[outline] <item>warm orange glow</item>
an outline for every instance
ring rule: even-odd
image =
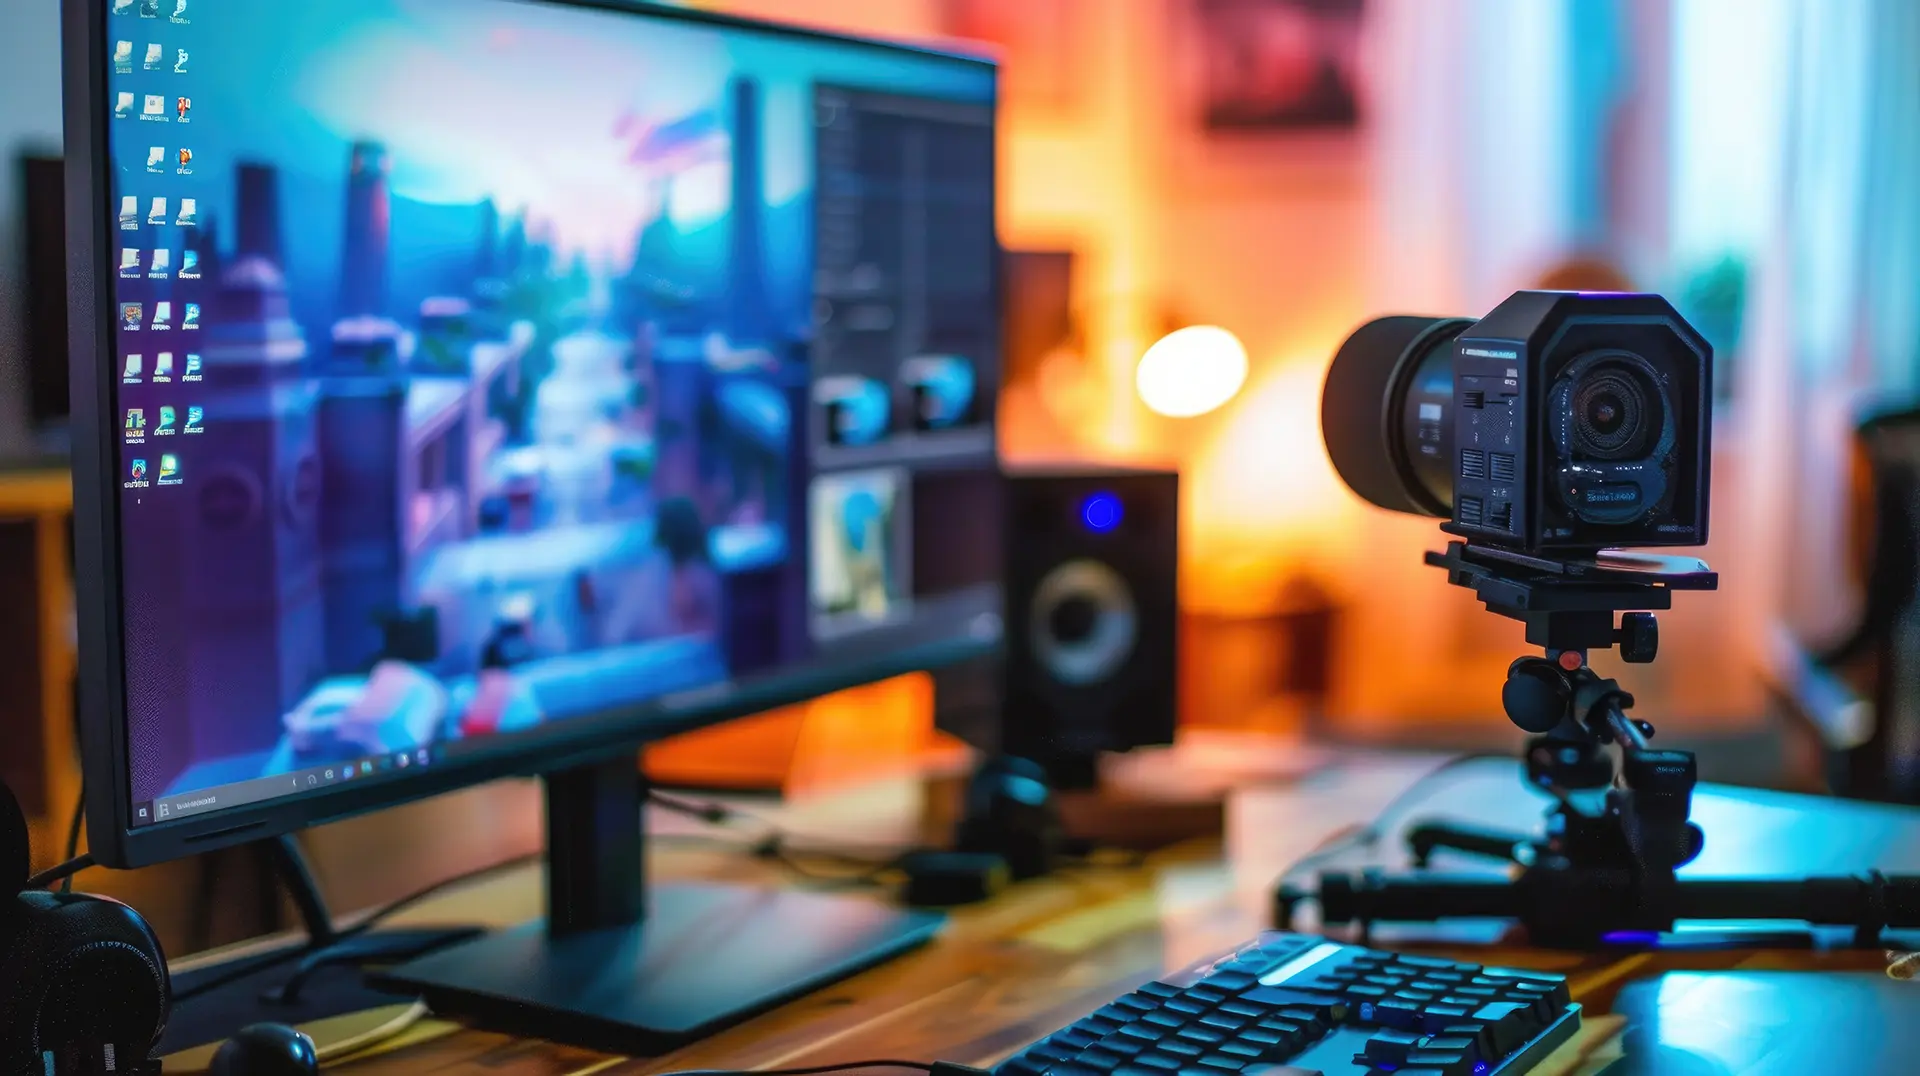
[[[1150,410],[1169,418],[1193,418],[1215,410],[1230,401],[1247,381],[1248,359],[1244,345],[1230,331],[1216,326],[1193,326],[1177,330],[1161,338],[1142,356],[1135,373],[1135,385],[1141,399]]]
[[[1325,361],[1302,361],[1266,367],[1222,416],[1211,437],[1188,457],[1183,503],[1188,559],[1182,579],[1188,607],[1232,616],[1268,612],[1285,603],[1283,591],[1290,579],[1301,574],[1326,575],[1338,568],[1353,535],[1352,499],[1331,468],[1321,440],[1319,402]]]

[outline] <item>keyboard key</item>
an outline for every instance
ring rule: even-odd
[[[1357,1002],[1372,1001],[1376,1002],[1384,999],[1388,996],[1389,992],[1386,988],[1371,984],[1360,984],[1352,987],[1346,993],[1348,998]]]
[[[1252,1022],[1248,1017],[1220,1012],[1215,1012],[1201,1018],[1200,1025],[1218,1028],[1228,1031],[1236,1031]]]
[[[1206,1047],[1190,1042],[1176,1039],[1162,1042],[1157,1048],[1156,1052],[1182,1058],[1196,1058],[1208,1052]]]
[[[1042,1076],[1045,1070],[1045,1063],[1036,1061],[1020,1055],[1005,1062],[995,1071],[1002,1076]]]
[[[1217,1012],[1254,1018],[1264,1017],[1271,1011],[1269,1007],[1256,1005],[1241,1001],[1229,1001],[1218,1007]]]
[[[1405,1064],[1408,1056],[1423,1044],[1424,1036],[1400,1031],[1389,1030],[1378,1033],[1368,1040],[1363,1056],[1365,1063],[1400,1066]],[[1361,1063],[1362,1058],[1356,1058],[1356,1063]]]
[[[1096,1045],[1083,1052],[1074,1059],[1074,1063],[1105,1073],[1111,1072],[1127,1060],[1121,1055],[1107,1051]]]
[[[1423,1007],[1420,1030],[1427,1034],[1443,1033],[1449,1027],[1458,1023],[1467,1018],[1478,1005],[1471,1008],[1455,1004],[1437,1003]]]
[[[1301,1006],[1288,1006],[1280,1010],[1278,1014],[1280,1018],[1307,1026],[1309,1034],[1317,1038],[1326,1032],[1332,1023],[1344,1018],[1344,1012],[1329,1016],[1320,1010]],[[1271,1023],[1270,1019],[1262,1023]]]
[[[1491,1038],[1491,1049],[1482,1051],[1489,1057],[1504,1057],[1528,1041],[1539,1028],[1528,1007],[1506,1002],[1494,1002],[1483,1006],[1473,1014],[1474,1020],[1486,1022]]]
[[[1408,983],[1405,989],[1429,994],[1437,996],[1451,992],[1452,987],[1460,984],[1463,980],[1448,981],[1422,978],[1417,978]]]
[[[1188,1022],[1189,1017],[1183,1014],[1162,1009],[1141,1016],[1140,1022],[1173,1030],[1183,1026]]]
[[[1297,1030],[1291,1032],[1276,1028],[1269,1027],[1263,1024],[1244,1029],[1237,1033],[1235,1041],[1248,1044],[1258,1048],[1263,1048],[1263,1052],[1273,1052],[1264,1048],[1281,1048],[1289,1043],[1300,1034]]]
[[[1474,1064],[1464,1054],[1427,1051],[1417,1051],[1407,1056],[1406,1067],[1421,1071],[1432,1070],[1446,1076],[1472,1076]]]
[[[1122,1028],[1113,1036],[1133,1039],[1149,1046],[1168,1035],[1169,1030],[1141,1021]]]
[[[1125,995],[1115,1001],[1112,1005],[1136,1014],[1151,1011],[1159,1007],[1164,999],[1140,992],[1136,992],[1131,994]]]
[[[1091,1035],[1072,1028],[1054,1034],[1048,1041],[1057,1048],[1064,1048],[1072,1052],[1077,1052],[1093,1044],[1101,1036]]]
[[[1165,1072],[1177,1071],[1184,1064],[1185,1058],[1158,1051],[1139,1056],[1134,1064],[1152,1071]]]
[[[1442,1053],[1456,1053],[1466,1055],[1470,1062],[1478,1062],[1479,1054],[1474,1038],[1465,1036],[1454,1036],[1438,1035],[1426,1037],[1422,1049]]]
[[[1249,1060],[1257,1059],[1263,1056],[1267,1052],[1258,1045],[1241,1040],[1222,1044],[1216,1052],[1221,1055],[1245,1058]]]
[[[1152,1044],[1141,1040],[1116,1033],[1101,1040],[1093,1049],[1105,1050],[1123,1059],[1129,1059],[1150,1048]]]
[[[1399,999],[1388,999],[1375,1006],[1375,1021],[1381,1026],[1408,1031],[1415,1031],[1420,1027],[1422,1019],[1422,1005]]]
[[[1111,1022],[1114,1026],[1108,1030],[1116,1030],[1120,1027],[1132,1022],[1140,1016],[1138,1012],[1115,1003],[1103,1007],[1092,1014],[1091,1018]]]
[[[1069,1029],[1097,1039],[1115,1031],[1133,1021],[1130,1013],[1123,1018],[1115,1019],[1096,1013],[1072,1025]]]
[[[1236,1073],[1247,1067],[1252,1062],[1248,1059],[1215,1054],[1201,1059],[1200,1064],[1210,1070],[1217,1072],[1231,1072]]]
[[[1104,1073],[1068,1060],[1055,1065],[1048,1069],[1049,1076],[1105,1076]]]
[[[1136,1063],[1129,1063],[1115,1070],[1112,1076],[1165,1076],[1165,1071]]]
[[[1288,1007],[1297,1007],[1310,1010],[1323,1019],[1336,1022],[1343,1018],[1348,1007],[1344,1001],[1337,996],[1323,993],[1262,986],[1242,994],[1243,1000],[1283,1010]]]
[[[1179,1013],[1192,1017],[1196,1017],[1209,1011],[1212,1006],[1193,998],[1184,996],[1168,999],[1162,1007],[1167,1011]]]
[[[1165,998],[1176,996],[1181,992],[1179,988],[1158,981],[1154,981],[1143,985],[1138,992],[1152,997]]]
[[[1206,986],[1230,992],[1237,992],[1253,986],[1257,981],[1256,976],[1245,971],[1233,970],[1223,970],[1210,975],[1203,981]]]
[[[1230,1032],[1214,1027],[1197,1025],[1181,1029],[1177,1034],[1178,1039],[1208,1047],[1227,1041],[1231,1036]]]
[[[1395,964],[1411,968],[1438,969],[1451,969],[1461,966],[1454,961],[1444,958],[1407,954],[1399,954],[1394,957]],[[1467,965],[1476,969],[1480,966],[1474,965]]]
[[[1186,996],[1211,1004],[1216,1004],[1226,1000],[1229,995],[1227,991],[1203,983],[1189,988],[1186,992]]]

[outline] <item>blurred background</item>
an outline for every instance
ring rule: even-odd
[[[1718,594],[1685,596],[1664,619],[1661,661],[1621,674],[1666,738],[1702,748],[1705,774],[1789,787],[1832,787],[1836,748],[1857,748],[1797,701],[1810,658],[1858,635],[1894,556],[1874,504],[1886,469],[1861,432],[1864,420],[1913,406],[1920,365],[1920,7],[1909,0],[933,0],[740,0],[697,5],[864,34],[992,49],[1003,61],[1000,235],[1009,252],[1008,375],[1000,413],[1004,455],[1013,460],[1080,459],[1177,466],[1183,473],[1183,724],[1302,743],[1499,747],[1520,740],[1497,706],[1506,663],[1525,651],[1518,625],[1489,615],[1419,558],[1442,539],[1433,522],[1364,507],[1335,477],[1320,442],[1320,382],[1335,346],[1362,320],[1387,312],[1480,316],[1516,288],[1650,289],[1667,294],[1717,347],[1712,545],[1703,554],[1723,575]],[[21,168],[9,162],[0,190],[0,453],[35,454],[34,369],[64,358],[35,353],[21,278],[27,223]],[[59,153],[57,4],[39,0],[12,11],[0,48],[0,154]],[[1882,746],[1904,735],[1916,693],[1887,688],[1894,660],[1860,645],[1822,669],[1877,705]],[[773,755],[830,754],[861,736],[799,731],[790,714]],[[730,741],[658,753],[695,767],[758,733],[715,730]],[[872,710],[826,701],[827,728],[860,729]],[[9,572],[0,611],[30,602],[30,578]],[[882,686],[886,705],[925,707],[925,690]],[[533,834],[537,821],[505,808],[492,824]]]

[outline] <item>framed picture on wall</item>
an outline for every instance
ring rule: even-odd
[[[1196,0],[1203,86],[1203,125],[1211,132],[1341,131],[1357,128],[1361,119],[1359,55],[1364,0]]]

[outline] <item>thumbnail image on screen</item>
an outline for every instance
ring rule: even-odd
[[[284,778],[274,793],[436,761],[440,749],[596,714],[805,659],[817,646],[804,610],[777,616],[807,594],[808,416],[812,409],[817,87],[867,86],[970,108],[991,129],[992,70],[976,62],[677,19],[526,0],[331,0],[323,4],[98,0],[108,8],[110,180],[101,210],[132,263],[112,276],[120,439],[129,758],[135,803]],[[832,482],[835,584],[822,607],[866,614],[902,601],[900,556],[889,528],[844,531],[855,499],[891,514],[903,495],[899,477]],[[181,371],[143,373],[139,357],[185,355]]]
[[[811,525],[811,592],[816,617],[829,624],[836,622],[884,621],[898,612],[906,593],[904,547],[901,531],[909,516],[906,504],[907,475],[902,470],[891,469],[826,475],[813,480],[809,510]]]

